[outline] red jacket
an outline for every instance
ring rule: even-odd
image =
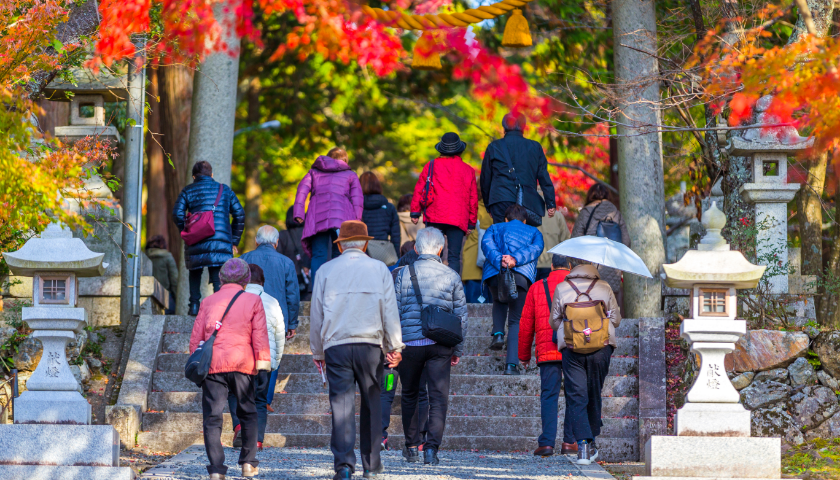
[[[214,343],[210,374],[236,372],[253,375],[259,370],[271,370],[271,358],[265,311],[260,297],[251,293],[244,293],[238,297],[225,318]],[[207,341],[213,332],[217,321],[221,319],[228,305],[236,293],[243,290],[242,286],[230,283],[223,285],[220,290],[202,301],[194,325],[190,341],[190,353],[194,352],[200,341]]]
[[[411,207],[411,218],[419,218],[425,206],[424,223],[438,223],[456,226],[465,232],[474,228],[477,222],[478,201],[475,169],[462,161],[461,157],[441,157],[434,160],[434,167],[432,177],[432,187],[428,197],[428,204],[425,203],[425,190],[429,164],[425,165],[415,186]]]
[[[553,331],[549,323],[551,308],[546,298],[544,285],[542,280],[533,283],[528,292],[520,321],[518,356],[520,361],[527,363],[531,361],[531,348],[536,333],[536,349],[537,363],[561,361],[562,355],[557,346],[552,340]],[[552,295],[559,283],[563,282],[569,272],[568,270],[557,270],[551,272],[548,278],[549,293]]]

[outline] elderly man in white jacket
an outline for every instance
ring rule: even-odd
[[[253,264],[249,264],[251,275],[250,283],[246,285],[245,292],[260,296],[265,311],[271,356],[271,368],[272,372],[268,378],[258,379],[257,383],[256,400],[258,419],[258,449],[262,450],[267,421],[267,415],[270,401],[268,399],[272,397],[277,375],[276,373],[284,350],[285,338],[285,323],[282,310],[277,299],[268,294],[264,290],[264,272],[260,266]],[[236,396],[229,395],[228,399],[234,430],[233,447],[241,448],[240,426],[236,415]],[[260,375],[266,376],[267,372],[261,370]]]

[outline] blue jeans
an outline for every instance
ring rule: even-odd
[[[268,405],[272,404],[275,391],[276,383],[278,376],[279,368],[271,372],[266,401]]]
[[[331,259],[340,255],[337,244],[333,243],[337,238],[337,232],[333,229],[329,229],[318,233],[313,236],[311,240],[311,248],[312,252],[311,263],[311,275],[312,283],[314,284],[315,275],[320,267]]]
[[[538,364],[540,370],[541,386],[541,392],[540,396],[541,408],[542,432],[538,439],[538,447],[546,446],[555,447],[558,425],[559,394],[562,383],[562,362],[547,362]],[[575,438],[572,432],[572,426],[571,415],[569,414],[570,404],[566,401],[563,439],[563,443],[575,443]]]
[[[489,290],[485,284],[484,286],[480,280],[468,280],[464,282],[464,290],[467,303],[488,303],[492,301]],[[479,302],[479,299],[483,294],[484,302]]]

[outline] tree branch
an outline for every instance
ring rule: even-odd
[[[552,162],[548,162],[548,166],[549,165],[557,167],[570,169],[574,169],[579,171],[594,181],[603,185],[610,190],[617,194],[619,193],[614,187],[607,183],[599,179],[582,168],[578,166],[567,164],[556,163]]]

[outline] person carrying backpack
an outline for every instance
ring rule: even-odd
[[[574,267],[554,291],[550,321],[552,329],[557,331],[558,347],[562,352],[562,368],[565,379],[566,422],[571,422],[572,433],[578,444],[578,464],[587,465],[596,460],[599,454],[594,440],[600,433],[601,423],[602,389],[609,370],[611,356],[617,345],[615,330],[620,324],[621,316],[615,296],[609,283],[601,279],[598,270],[592,265],[579,259],[571,259]]]

